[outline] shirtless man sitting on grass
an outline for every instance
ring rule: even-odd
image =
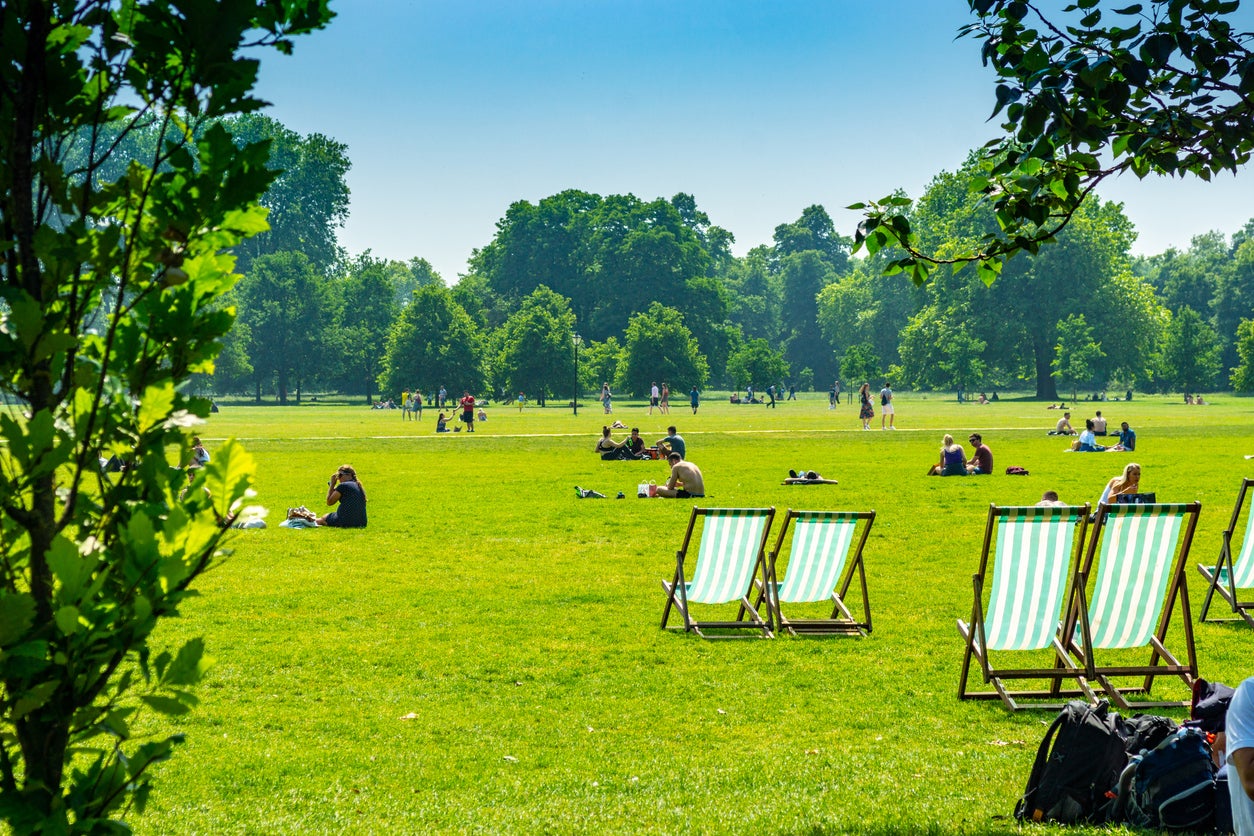
[[[701,472],[697,466],[691,462],[684,460],[677,452],[671,452],[668,457],[668,461],[671,468],[671,474],[665,485],[657,488],[657,496],[669,498],[704,498],[704,484]]]

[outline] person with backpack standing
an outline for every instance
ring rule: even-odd
[[[886,381],[880,393],[881,403],[881,430],[895,430],[895,412],[893,402],[893,394],[889,382]],[[886,418],[888,422],[888,426],[883,425]]]
[[[1237,836],[1254,836],[1254,677],[1245,679],[1237,688],[1226,714],[1226,727],[1222,735],[1228,774],[1228,785],[1231,802],[1234,828]]]

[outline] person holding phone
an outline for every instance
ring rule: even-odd
[[[353,467],[349,465],[343,465],[330,477],[326,502],[328,506],[338,505],[337,510],[317,519],[317,524],[321,526],[352,528],[363,528],[367,526],[366,495]]]

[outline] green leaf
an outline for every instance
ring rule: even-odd
[[[52,695],[60,685],[60,680],[52,680],[39,683],[27,688],[21,692],[22,696],[15,701],[11,717],[11,721],[15,722],[21,719],[31,712],[45,705]]]
[[[163,381],[146,388],[141,398],[137,418],[139,433],[145,433],[157,427],[162,426],[174,408],[174,388],[172,383],[168,381]]]
[[[76,606],[68,605],[60,608],[54,613],[54,619],[60,631],[65,635],[69,636],[77,632],[81,625],[79,623],[80,611]]]
[[[25,637],[34,622],[36,608],[34,599],[29,593],[0,591],[0,648],[6,648]]]
[[[75,545],[61,534],[53,539],[46,557],[47,562],[58,585],[57,592],[57,601],[65,603],[78,603],[84,586],[89,577],[95,562],[94,558],[85,558],[80,555]]]
[[[267,211],[261,207],[256,206],[243,210],[233,210],[227,213],[222,223],[223,228],[228,229],[245,237],[250,237],[260,233],[268,231],[271,227],[267,219]]]

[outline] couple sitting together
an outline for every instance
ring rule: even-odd
[[[1121,423],[1121,429],[1118,435],[1118,443],[1109,447],[1103,446],[1097,443],[1096,438],[1095,424],[1093,419],[1086,419],[1086,428],[1072,444],[1067,451],[1080,452],[1104,452],[1108,451],[1119,452],[1136,450],[1136,434],[1130,428],[1126,421]]]
[[[603,460],[639,460],[647,458],[644,453],[645,446],[637,428],[632,428],[630,436],[619,443],[611,439],[611,427],[605,426],[602,431],[602,435],[597,441],[593,451],[598,452]]]
[[[993,465],[993,457],[990,449],[983,444],[981,434],[974,433],[968,438],[973,447],[973,453],[970,460],[966,460],[964,448],[955,442],[952,436],[947,433],[943,438],[940,461],[929,468],[927,475],[931,476],[978,475],[987,475],[992,473]]]

